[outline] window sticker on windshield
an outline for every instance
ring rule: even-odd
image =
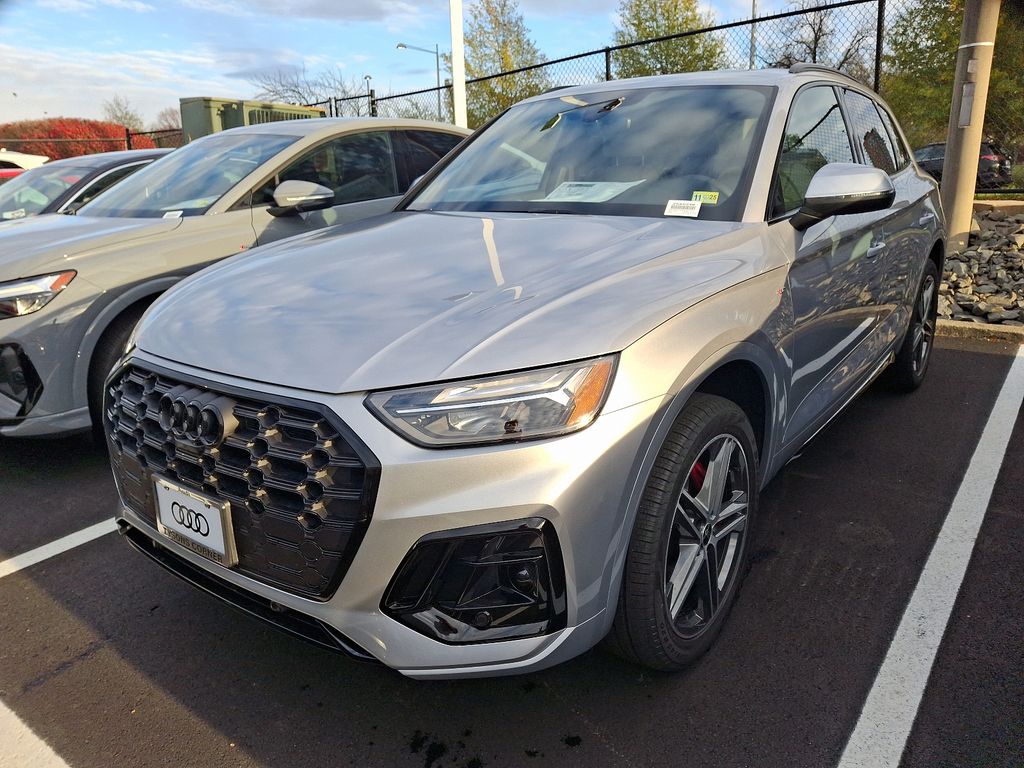
[[[5,220],[25,218],[26,216],[26,211],[23,207],[12,211],[6,211],[1,214],[0,213],[0,217]]]
[[[711,205],[717,205],[718,203],[719,193],[711,191],[694,191],[692,194],[691,201],[699,201],[704,204]]]
[[[564,182],[554,189],[544,200],[548,201],[597,203],[607,201],[636,185],[643,183],[647,179],[641,179],[636,181],[622,182]]]
[[[181,218],[184,212],[180,210],[170,211],[165,212],[162,218]]]
[[[664,216],[698,217],[702,202],[698,200],[669,200],[665,208]]]

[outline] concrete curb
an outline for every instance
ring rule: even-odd
[[[988,323],[978,323],[962,321],[939,319],[936,328],[936,335],[945,337],[1008,341],[1024,345],[1024,327],[1010,326]]]

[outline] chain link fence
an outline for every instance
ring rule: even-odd
[[[947,9],[938,26],[927,14],[924,0],[855,0],[815,5],[813,0],[792,0],[789,11],[596,50],[470,80],[466,84],[468,127],[475,128],[518,101],[560,86],[577,85],[638,76],[703,70],[787,67],[798,62],[818,63],[838,70],[877,90],[890,102],[914,149],[945,141],[961,18]],[[990,173],[978,187],[979,193],[1024,193],[1024,98],[1017,61],[1024,67],[1021,52],[1009,41],[1001,47],[998,38],[995,51],[997,69],[990,94],[979,169],[998,163],[1002,169],[994,180]],[[372,115],[453,121],[451,84],[380,96],[373,93],[330,101],[331,115]],[[922,35],[920,24],[931,19],[927,40],[907,39]],[[1004,3],[1003,14],[1019,13],[1012,3]]]
[[[178,148],[187,143],[182,128],[170,128],[148,131],[126,132],[126,145],[129,149],[153,146],[157,148]]]
[[[756,19],[734,22],[650,40],[608,47],[470,80],[466,84],[467,114],[470,128],[478,127],[496,114],[520,100],[559,86],[577,85],[630,77],[716,69],[741,69],[788,65],[805,60],[837,68],[869,85],[876,85],[880,52],[877,43],[884,30],[886,0],[847,0],[839,3],[805,7]],[[375,97],[376,113],[382,116],[452,120],[451,86],[445,86]]]

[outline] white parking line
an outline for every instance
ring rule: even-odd
[[[28,768],[68,768],[68,764],[26,725],[6,706],[0,701],[0,741],[3,745],[3,751],[0,755],[0,768]]]
[[[1024,350],[1022,346],[1010,368],[956,496],[915,588],[852,734],[840,759],[839,768],[897,768],[919,708],[932,667],[968,566],[1024,396]]]
[[[0,578],[4,577],[86,543],[116,530],[116,525],[113,518],[98,523],[27,552],[4,561],[0,562]]]

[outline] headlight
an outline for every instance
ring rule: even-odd
[[[0,318],[13,317],[27,315],[42,308],[70,283],[77,274],[72,270],[52,274],[0,283]]]
[[[606,357],[553,367],[471,380],[374,393],[366,399],[367,407],[387,425],[414,443],[430,447],[502,442],[561,435],[584,428],[595,419],[604,403],[613,375],[616,357]]]

